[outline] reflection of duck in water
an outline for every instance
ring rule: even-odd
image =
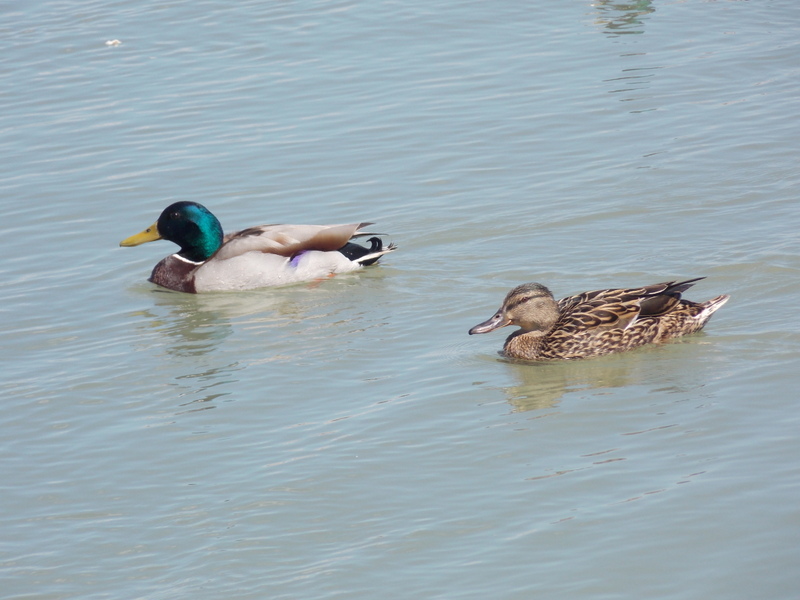
[[[604,25],[611,34],[643,34],[644,17],[656,11],[650,0],[637,0],[624,2],[609,0],[598,0],[593,5],[598,14],[597,22]]]
[[[521,328],[505,340],[504,355],[521,360],[574,359],[625,351],[645,344],[662,342],[672,338],[699,331],[715,311],[730,298],[726,294],[701,303],[681,299],[681,294],[701,278],[680,282],[669,282],[631,289],[610,289],[587,292],[555,301],[550,291],[543,285],[536,283],[523,284],[511,290],[495,315],[469,330],[469,334],[486,333],[508,325],[516,325]]]
[[[268,225],[252,227],[223,236],[222,228],[216,217],[201,204],[183,201],[172,204],[163,211],[155,224],[141,232],[122,241],[120,246],[133,246],[160,239],[166,239],[180,245],[180,251],[163,259],[153,270],[149,281],[173,290],[192,293],[229,290],[239,290],[296,283],[326,277],[333,274],[349,272],[374,263],[383,255],[396,249],[393,243],[385,247],[379,237],[371,237],[369,249],[354,242],[350,239],[371,234],[358,232],[369,223],[338,225]]]

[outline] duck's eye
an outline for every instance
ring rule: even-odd
[[[173,212],[170,214],[170,218],[175,219],[179,219],[180,217],[180,216],[179,212],[175,211],[177,212]]]

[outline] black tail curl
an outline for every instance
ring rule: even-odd
[[[366,240],[371,244],[369,248],[353,242],[349,242],[342,247],[338,251],[351,261],[358,261],[365,256],[376,253],[382,252],[384,248],[382,240],[378,237],[371,237]],[[371,265],[379,260],[380,255],[360,263],[366,266]]]

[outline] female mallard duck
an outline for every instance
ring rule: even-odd
[[[682,293],[703,277],[681,282],[667,282],[638,288],[597,290],[568,297],[556,302],[547,287],[537,283],[530,283],[517,286],[508,293],[500,309],[491,318],[469,330],[469,334],[486,333],[508,325],[515,325],[521,327],[506,339],[503,352],[507,357],[525,360],[574,359],[625,351],[640,346],[699,331],[715,311],[724,305],[730,296],[723,294],[701,304],[681,299]]]
[[[164,238],[180,246],[180,251],[163,259],[154,268],[149,280],[165,288],[188,293],[229,290],[240,290],[289,284],[321,278],[334,274],[353,271],[377,261],[383,255],[396,249],[394,244],[384,247],[380,237],[371,237],[369,249],[349,240],[356,237],[381,234],[358,233],[367,223],[340,225],[268,225],[252,227],[225,236],[217,218],[203,206],[195,202],[181,201],[168,206],[152,226],[120,242],[120,246],[133,246]]]

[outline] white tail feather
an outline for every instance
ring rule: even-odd
[[[704,303],[705,307],[697,316],[696,319],[701,323],[705,323],[710,318],[712,314],[720,308],[730,299],[730,295],[720,295]]]
[[[358,258],[353,261],[359,264],[378,258],[393,251],[397,249],[397,247],[394,243],[390,243],[388,246],[381,250],[376,252],[370,253],[364,256]]]

